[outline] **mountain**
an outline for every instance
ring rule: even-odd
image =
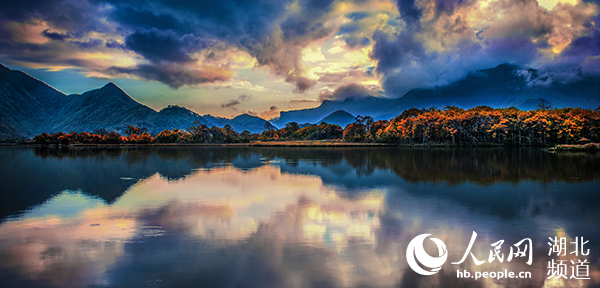
[[[0,138],[9,138],[32,137],[43,132],[74,132],[92,131],[100,129],[122,133],[128,125],[147,128],[150,133],[157,133],[163,130],[177,128],[181,130],[188,129],[194,121],[212,126],[213,124],[189,109],[179,106],[171,105],[157,112],[151,108],[136,101],[114,83],[109,83],[101,88],[92,90],[81,94],[66,95],[56,90],[45,83],[20,71],[12,70],[0,63]]]
[[[240,133],[246,130],[252,133],[260,133],[265,130],[265,126],[268,129],[277,129],[270,122],[258,117],[247,114],[242,114],[237,116],[232,119],[225,118],[212,116],[207,114],[202,116],[203,117],[214,125],[221,127],[226,125],[230,125],[234,130]]]
[[[0,63],[0,138],[32,137],[43,132],[79,132],[100,129],[122,133],[128,125],[148,128],[149,133],[157,133],[166,129],[187,129],[193,122],[198,121],[208,126],[230,126],[239,133],[245,130],[255,133],[261,133],[265,128],[275,128],[267,121],[255,116],[243,114],[231,119],[207,115],[201,116],[182,106],[168,106],[158,112],[136,101],[112,82],[103,87],[80,94],[67,95],[20,71],[12,70]],[[559,81],[534,69],[527,69],[508,64],[503,64],[496,67],[473,72],[461,79],[447,85],[424,89],[413,89],[400,98],[388,98],[365,95],[361,97],[351,97],[341,100],[325,100],[319,107],[308,109],[281,112],[280,118],[272,123],[281,128],[288,122],[307,123],[319,123],[323,121],[340,125],[353,122],[353,115],[371,116],[376,120],[393,118],[409,108],[421,108],[453,106],[468,108],[484,105],[495,107],[505,107],[514,106],[521,109],[535,109],[540,102],[555,107],[570,107],[595,108],[600,106],[600,78],[580,75],[578,79],[567,82]]]
[[[269,129],[277,129],[271,123],[261,118],[247,114],[242,114],[235,117],[230,121],[229,125],[236,131],[241,132],[247,130],[252,133],[260,133],[264,130]]]
[[[153,117],[151,121],[155,127],[155,130],[160,131],[167,129],[172,130],[176,128],[180,130],[186,130],[190,127],[192,123],[197,121],[208,126],[211,126],[211,124],[208,120],[194,112],[184,107],[176,105],[170,105],[160,110],[157,114],[156,113]]]
[[[150,133],[155,134],[166,129],[176,129],[185,130],[190,127],[192,123],[197,121],[208,126],[216,126],[221,127],[228,125],[240,133],[245,130],[255,133],[261,133],[266,127],[275,128],[272,124],[265,120],[258,117],[246,114],[240,115],[232,119],[216,117],[209,115],[201,116],[187,108],[175,105],[170,105],[157,112],[153,109],[136,101],[114,83],[109,83],[102,87],[80,94],[65,95],[41,81],[23,72],[14,70],[0,64],[0,138],[9,138],[32,137],[43,132],[74,132],[92,131],[100,129],[122,133],[129,124],[138,127],[146,127]]]
[[[52,125],[49,131],[62,131],[66,132],[73,131],[77,132],[88,131],[92,131],[96,129],[102,129],[118,131],[123,129],[130,125],[142,127],[147,127],[150,131],[155,128],[151,120],[157,112],[151,108],[141,104],[133,99],[117,86],[113,83],[109,83],[101,88],[92,90],[84,93],[80,95],[76,94],[67,96],[67,100],[63,107],[59,110],[57,117],[50,118]]]
[[[288,111],[281,112],[279,119],[273,124],[279,127],[284,127],[288,122],[307,123],[321,123],[318,121],[339,110],[343,110],[353,115],[378,115],[382,114],[382,111],[387,111],[389,105],[397,99],[392,99],[365,95],[364,97],[357,97],[347,98],[343,100],[324,100],[319,107],[300,110]]]
[[[8,138],[28,136],[43,132],[50,128],[50,124],[48,120],[53,118],[67,101],[66,95],[58,91],[44,83],[20,71],[14,71],[5,66],[0,63],[0,138]]]
[[[91,131],[102,128],[111,131],[121,132],[129,125],[140,127],[146,127],[150,133],[157,133],[167,129],[172,130],[176,128],[180,130],[187,130],[193,122],[198,121],[203,124],[210,124],[206,119],[187,108],[175,105],[170,105],[157,112],[151,108],[136,101],[113,83],[108,83],[104,87],[86,92],[80,95],[68,95],[69,100],[59,113],[69,116],[63,117],[52,127],[51,131]]]
[[[442,108],[448,105],[469,108],[484,105],[492,107],[508,107],[513,106],[524,110],[536,109],[540,102],[557,108],[568,107],[597,108],[600,103],[600,79],[591,77],[582,77],[572,82],[564,83],[553,79],[546,75],[541,75],[537,69],[525,69],[515,65],[502,64],[494,68],[482,70],[469,74],[464,78],[448,85],[429,89],[418,89],[410,91],[402,97],[400,103],[405,107],[409,105],[419,108],[436,107]]]
[[[288,122],[306,123],[304,122],[316,123],[328,115],[338,110],[343,110],[354,115],[368,115],[377,120],[384,119],[390,119],[400,114],[404,110],[410,108],[421,108],[455,106],[467,109],[483,105],[497,108],[514,106],[520,109],[533,110],[542,102],[553,107],[578,107],[594,109],[600,105],[600,79],[588,76],[583,76],[576,80],[566,83],[555,80],[535,69],[525,69],[515,65],[503,64],[496,67],[472,72],[462,79],[444,86],[424,89],[413,89],[400,98],[385,98],[369,96],[348,98],[341,100],[325,100],[319,107],[300,110],[282,112],[275,125],[282,127]]]
[[[209,114],[208,114],[201,116],[211,123],[211,127],[213,125],[220,127],[222,127],[228,124],[231,119],[221,117],[213,116]]]
[[[332,113],[326,117],[317,122],[318,123],[325,122],[329,124],[335,124],[340,126],[343,128],[347,125],[355,122],[355,117],[351,114],[343,110],[339,110]]]

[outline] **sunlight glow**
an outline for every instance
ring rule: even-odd
[[[573,5],[573,6],[578,4],[578,0],[538,0],[538,4],[548,10],[552,10],[556,5],[560,4],[564,4]]]

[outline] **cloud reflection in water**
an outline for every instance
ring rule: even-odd
[[[65,190],[32,209],[5,221],[0,226],[0,280],[10,286],[32,287],[137,286],[180,287],[192,286],[217,287],[481,287],[486,286],[583,287],[600,283],[597,252],[600,248],[594,240],[600,238],[597,227],[598,203],[591,192],[598,187],[597,181],[556,182],[518,181],[507,184],[500,180],[485,184],[408,181],[390,171],[376,159],[389,161],[390,157],[361,158],[344,150],[344,157],[337,157],[333,163],[324,156],[288,158],[283,154],[266,161],[254,154],[222,153],[242,164],[214,166],[202,169],[190,168],[187,176],[174,178],[154,173],[131,186],[120,196],[110,202],[82,191]],[[556,235],[568,237],[584,236],[591,240],[591,280],[547,281],[547,237]],[[449,256],[440,273],[426,278],[413,272],[407,267],[404,253],[409,240],[422,233],[430,233],[447,244]],[[477,231],[478,237],[472,252],[480,259],[487,259],[491,243],[505,239],[504,249],[527,236],[534,241],[534,265],[528,266],[518,257],[509,263],[486,263],[478,267],[469,259],[459,266],[449,264],[461,258],[473,231]],[[532,271],[533,280],[486,280],[456,279],[456,269],[475,271]],[[410,167],[419,164],[411,154],[390,154],[396,157],[410,156]],[[363,162],[373,166],[366,170],[354,169],[354,164]],[[164,164],[190,166],[188,158]]]

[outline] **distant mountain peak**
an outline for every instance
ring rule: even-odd
[[[98,90],[113,91],[120,91],[124,93],[125,93],[122,89],[112,82],[109,82],[106,84]]]
[[[173,104],[171,104],[165,107],[166,108],[161,109],[161,111],[166,110],[183,110],[192,111],[190,110],[185,107],[179,105]]]
[[[91,92],[95,95],[101,96],[103,97],[110,96],[106,98],[121,98],[128,101],[129,100],[137,102],[123,90],[115,84],[112,82],[110,82],[103,86],[103,87],[86,92],[82,95],[85,95]]]
[[[317,124],[324,122],[329,124],[333,124],[340,125],[342,128],[349,124],[354,122],[355,121],[355,117],[350,113],[344,110],[338,110],[330,114],[316,123]]]
[[[165,107],[160,110],[159,113],[164,114],[190,114],[188,115],[202,117],[193,111],[185,107],[178,105],[173,105],[173,104],[166,107]]]
[[[329,115],[330,116],[337,115],[341,115],[354,117],[353,115],[344,110],[338,110],[334,112]]]
[[[242,113],[244,114],[241,114],[233,118],[234,119],[250,118],[259,118],[261,117],[251,115],[246,113]]]
[[[103,87],[91,90],[79,95],[77,94],[68,96],[73,99],[81,99],[78,101],[82,101],[88,104],[92,103],[98,107],[102,107],[105,105],[113,106],[126,105],[121,107],[135,107],[139,105],[152,109],[138,102],[129,95],[114,83],[110,82],[103,86]],[[85,105],[76,101],[73,103],[80,103],[76,105]]]

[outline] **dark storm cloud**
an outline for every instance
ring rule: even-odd
[[[101,46],[103,43],[103,41],[99,39],[91,39],[88,41],[71,41],[70,43],[74,44],[75,45],[79,48],[83,50],[88,49],[95,48]]]
[[[257,0],[245,1],[222,0],[218,1],[158,1],[142,4],[135,1],[108,1],[114,8],[110,18],[122,25],[136,29],[148,29],[155,28],[159,30],[171,30],[180,35],[192,33],[197,36],[212,37],[235,44],[252,46],[264,40],[262,38],[269,35],[273,28],[273,23],[282,16],[289,1],[261,1]]]
[[[302,15],[294,15],[287,18],[281,25],[281,31],[282,29],[284,39],[290,39],[304,35],[308,34],[309,30],[314,30],[309,27],[313,24],[307,19],[303,19]],[[316,27],[313,29],[317,29],[320,27]]]
[[[324,26],[320,19],[330,11],[333,1],[308,0],[298,2],[301,11],[287,15],[286,8],[291,2],[271,0],[243,1],[224,0],[222,1],[152,1],[150,5],[140,5],[131,1],[109,1],[113,7],[110,17],[123,26],[135,30],[126,37],[126,47],[155,63],[178,63],[193,61],[191,54],[207,48],[214,42],[222,42],[244,50],[257,59],[259,65],[269,67],[273,74],[284,77],[286,81],[295,85],[297,91],[305,91],[316,83],[303,75],[303,68],[300,64],[302,46],[308,45],[312,41],[331,35],[333,30]],[[280,37],[276,31],[281,31]],[[365,43],[362,39],[358,43]]]
[[[137,31],[129,35],[126,39],[125,44],[127,48],[143,56],[150,61],[158,62],[163,61],[176,62],[188,62],[193,59],[188,54],[207,47],[207,44],[202,40],[191,34],[182,35],[178,35],[174,32],[169,30],[164,31],[154,28],[144,31]]]
[[[376,31],[373,36],[375,44],[371,53],[371,57],[378,60],[377,70],[385,74],[386,72],[402,66],[413,61],[419,62],[425,60],[428,56],[422,42],[415,39],[414,31],[409,30],[405,30],[397,35],[390,35],[380,31]]]
[[[52,40],[60,41],[64,41],[66,39],[71,38],[71,36],[67,34],[63,34],[54,32],[50,32],[50,31],[51,30],[47,29],[42,32],[42,33],[44,36]]]
[[[553,11],[543,8],[534,0],[499,0],[488,3],[487,11],[501,11],[502,17],[484,11],[472,0],[396,0],[397,10],[373,32],[372,18],[379,14],[365,8],[365,1],[352,1],[348,3],[361,3],[345,14],[346,23],[336,27],[333,0],[247,0],[192,1],[178,0],[83,0],[5,0],[0,9],[0,53],[5,61],[20,61],[31,65],[77,63],[82,70],[115,75],[132,75],[150,81],[159,81],[174,88],[226,80],[233,77],[233,71],[209,55],[225,55],[213,52],[219,50],[244,51],[256,59],[257,66],[267,67],[272,73],[294,86],[296,93],[313,88],[317,81],[307,78],[307,68],[302,60],[302,51],[310,45],[336,35],[351,49],[373,46],[370,56],[378,63],[374,70],[390,96],[402,96],[408,89],[440,85],[456,80],[470,71],[492,67],[505,62],[526,66],[533,64],[543,67],[553,66],[555,70],[592,72],[597,70],[600,43],[597,25],[600,21],[598,14],[586,16],[597,0],[583,2],[576,5],[561,4]],[[137,55],[138,66],[115,67],[100,71],[118,63],[99,65],[99,59],[74,59],[94,53]],[[489,23],[474,25],[469,9],[477,9]],[[566,47],[562,53],[550,54],[557,43],[563,41]],[[203,60],[216,64],[208,68]]]
[[[422,15],[422,11],[417,6],[415,2],[415,0],[399,0],[397,1],[398,11],[399,9],[400,16],[408,25],[412,25],[418,22],[420,19]]]
[[[581,73],[596,75],[596,76],[600,75],[600,61],[598,56],[600,56],[600,29],[591,29],[591,31],[586,35],[576,39],[565,49],[557,61],[545,65],[545,68],[550,72],[548,74],[552,81],[570,82],[582,76]]]
[[[149,80],[162,82],[172,88],[177,89],[185,85],[194,85],[208,83],[213,83],[230,79],[233,74],[233,72],[227,69],[204,69],[186,68],[185,66],[176,64],[168,64],[163,62],[159,64],[144,64],[133,67],[110,67],[107,72],[115,76],[122,75],[134,75]]]
[[[510,37],[489,40],[482,43],[465,43],[452,53],[445,53],[426,50],[422,43],[414,38],[414,34],[404,31],[394,38],[384,34],[375,34],[373,39],[376,43],[373,48],[372,57],[379,60],[377,70],[384,75],[382,83],[387,95],[393,97],[401,97],[411,89],[444,85],[461,78],[469,72],[476,70],[495,66],[504,63],[513,63],[518,64],[531,63],[540,57],[539,49],[543,42],[533,43],[530,38],[524,35],[518,35]]]
[[[94,61],[81,56],[80,50],[94,50],[100,47],[105,47],[102,40],[85,37],[90,32],[104,33],[111,30],[109,23],[100,20],[104,15],[102,9],[85,1],[63,0],[46,0],[34,1],[28,0],[18,1],[8,0],[2,2],[0,10],[0,53],[2,60],[12,64],[25,63],[20,65],[31,66],[54,67],[59,66],[76,67],[88,72],[94,69]]]
[[[545,43],[534,43],[531,41],[531,37],[524,35],[518,35],[516,36],[487,41],[486,46],[487,47],[484,51],[486,56],[492,59],[496,59],[500,62],[529,63],[539,56],[538,48]]]
[[[303,0],[298,2],[299,12],[289,14],[287,8],[292,1],[266,0],[237,1],[233,0],[205,1],[162,0],[150,1],[104,1],[100,0],[78,1],[67,0],[21,1],[3,1],[0,22],[11,21],[24,22],[33,20],[46,22],[54,30],[47,30],[44,35],[47,39],[66,42],[70,40],[72,47],[83,49],[98,48],[114,48],[130,50],[145,58],[150,63],[132,67],[112,67],[107,73],[132,74],[148,80],[162,82],[172,87],[212,82],[211,77],[197,77],[187,69],[179,69],[185,80],[176,80],[160,70],[173,71],[176,63],[189,63],[195,61],[195,53],[211,48],[214,43],[232,45],[249,53],[258,60],[259,65],[268,67],[274,75],[283,76],[286,81],[295,85],[297,91],[305,91],[316,83],[306,77],[300,64],[302,48],[314,41],[332,34],[333,29],[323,26],[323,17],[331,10],[333,0]],[[115,31],[124,37],[124,43],[111,40],[104,43],[88,39],[76,39],[89,32],[101,32]],[[1,28],[0,37],[9,39],[11,31]],[[54,53],[68,53],[67,48],[56,46]],[[67,30],[68,35],[55,32]],[[0,48],[0,52],[7,52],[5,48]]]
[[[557,24],[564,21],[561,15],[583,15],[586,6],[558,6],[561,11],[548,11],[533,0],[503,0],[490,3],[488,9],[505,13],[505,15],[478,29],[463,18],[466,10],[480,8],[469,0],[432,0],[433,6],[421,6],[413,0],[398,0],[397,5],[400,18],[390,20],[386,27],[376,30],[371,38],[374,43],[370,56],[377,61],[376,70],[382,78],[382,84],[387,95],[393,97],[401,97],[411,89],[444,85],[460,79],[470,72],[495,66],[504,63],[511,63],[526,67],[536,63],[538,67],[562,72],[552,74],[567,79],[573,78],[575,74],[584,71],[592,72],[597,63],[591,55],[600,55],[594,18],[587,20],[578,19],[572,26],[583,25],[588,29],[587,33],[573,34],[573,41],[562,53],[555,55],[553,60],[549,60],[544,53],[552,53],[557,41],[568,41],[571,32],[563,29]],[[426,12],[420,7],[428,7],[427,18],[423,18]],[[431,40],[436,45],[437,49],[431,49]],[[459,7],[464,9],[457,13]],[[498,15],[490,14],[492,18]],[[581,24],[584,20],[590,22]]]
[[[0,12],[0,24],[6,21],[25,21],[32,19],[43,20],[53,24],[54,28],[69,30],[72,33],[78,34],[79,33],[92,30],[99,31],[105,31],[106,27],[104,23],[98,21],[96,17],[100,16],[96,6],[91,4],[87,1],[65,0],[4,0]]]
[[[69,39],[65,39],[65,41],[50,41],[50,43],[43,45],[31,43],[20,43],[11,40],[10,36],[4,37],[0,34],[0,54],[2,54],[2,61],[22,63],[31,63],[35,65],[52,65],[74,67],[91,67],[93,63],[87,59],[69,57],[65,57],[64,54],[68,54],[73,49],[81,49],[77,43],[72,43]]]
[[[168,14],[163,14],[159,12],[143,8],[123,7],[124,8],[117,9],[112,13],[111,18],[122,25],[131,27],[135,29],[144,28],[154,28],[162,30],[179,30],[184,29],[182,21],[178,20],[175,16]]]
[[[600,55],[600,30],[594,28],[589,35],[584,36],[574,40],[571,44],[563,53],[564,56],[568,58],[579,58],[586,57],[591,54],[592,55]]]

